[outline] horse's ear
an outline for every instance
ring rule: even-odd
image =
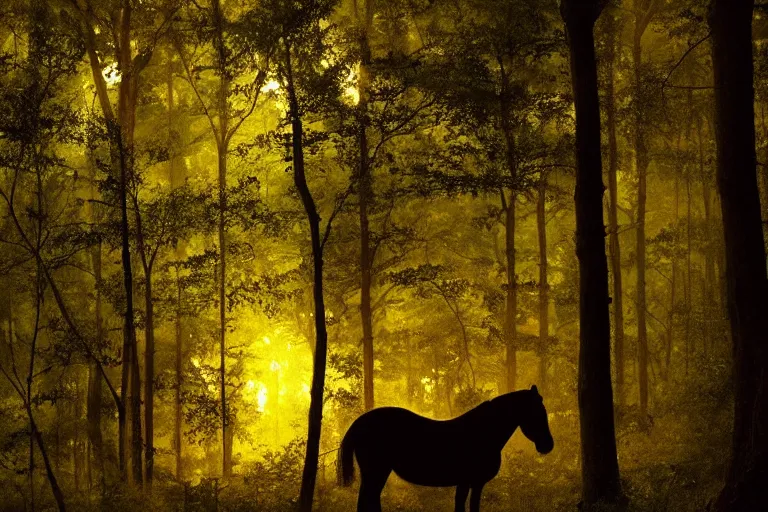
[[[533,392],[537,394],[537,395],[539,394],[538,389],[536,385],[532,385],[531,390]]]

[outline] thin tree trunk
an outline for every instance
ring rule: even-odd
[[[361,59],[358,84],[359,97],[358,112],[359,179],[358,191],[359,201],[361,285],[361,304],[360,308],[363,337],[363,363],[364,405],[366,412],[374,407],[374,355],[371,298],[373,254],[370,243],[369,207],[373,197],[372,177],[367,134],[368,120],[368,94],[371,53],[368,36],[371,27],[373,12],[373,0],[363,0],[364,19],[362,23],[362,34],[360,38]]]
[[[154,307],[152,297],[152,262],[145,269],[145,312],[146,318],[145,339],[145,387],[144,391],[145,403],[145,472],[145,476],[147,487],[151,491],[154,471],[154,354],[155,350],[154,329]]]
[[[645,127],[641,108],[637,107],[634,122],[635,137],[634,142],[636,172],[638,176],[638,192],[636,244],[637,274],[637,302],[636,306],[638,327],[638,362],[639,408],[640,420],[643,425],[647,424],[648,410],[648,346],[646,313],[647,309],[646,290],[646,239],[645,230],[647,187],[647,170],[649,163],[648,149],[646,144]],[[653,12],[647,0],[636,0],[634,6],[636,12],[633,42],[633,64],[635,101],[639,101],[642,85],[641,81],[642,49],[642,37],[647,27]]]
[[[516,228],[516,193],[514,189],[509,189],[509,199],[506,198],[506,193],[502,188],[501,192],[502,208],[505,214],[505,231],[506,281],[506,297],[504,331],[506,346],[506,359],[505,364],[507,393],[516,390],[517,364],[517,334],[516,327],[517,311],[516,256],[515,236]],[[500,105],[500,117],[502,134],[505,140],[506,149],[507,170],[512,180],[517,179],[517,168],[516,145],[510,113],[509,95],[511,94],[509,80],[502,55],[497,55],[497,61],[499,65],[501,78]]]
[[[175,394],[175,412],[174,437],[176,476],[177,481],[183,481],[182,452],[182,404],[181,395],[183,383],[183,335],[181,318],[182,298],[182,289],[177,266],[176,271],[177,295],[176,300],[175,331],[175,346],[176,350],[175,359],[175,373],[176,377]]]
[[[303,127],[293,77],[291,49],[289,41],[284,41],[286,57],[286,78],[288,83],[289,105],[291,118],[294,183],[300,195],[308,220],[311,236],[313,267],[313,293],[316,343],[314,354],[306,454],[304,463],[298,509],[302,512],[311,512],[318,467],[327,354],[327,335],[323,289],[323,244],[320,233],[320,217],[306,180],[305,173],[302,133]]]
[[[546,180],[542,177],[538,192],[537,205],[537,223],[539,254],[539,340],[540,344],[539,351],[539,386],[543,392],[547,390],[547,372],[548,360],[547,356],[549,337],[549,296],[548,271],[546,220]]]
[[[664,381],[668,380],[671,368],[671,358],[673,345],[674,325],[676,302],[677,272],[677,260],[673,254],[671,263],[670,304],[667,317],[667,323],[666,346],[665,360]],[[674,184],[674,225],[676,230],[679,217],[679,178],[676,173]],[[678,139],[677,150],[679,155],[679,139]]]
[[[231,455],[230,446],[228,442],[228,431],[230,427],[228,415],[226,385],[226,250],[225,212],[226,208],[226,152],[225,148],[220,148],[218,159],[219,199],[220,211],[218,225],[219,267],[218,280],[219,302],[219,345],[220,367],[220,390],[222,431],[222,472],[224,478],[229,478],[231,474]]]
[[[715,263],[712,214],[711,182],[705,166],[705,155],[701,119],[699,119],[698,129],[699,161],[699,168],[702,181],[702,189],[704,208],[705,238],[706,238],[704,251],[705,263],[705,274],[703,283],[704,319],[703,325],[704,329],[703,346],[714,352],[714,340],[712,335],[713,327],[712,321],[715,310],[713,301],[715,276]]]
[[[754,113],[752,19],[754,2],[750,0],[713,0],[710,7],[709,20],[712,36],[717,154],[717,179],[724,227],[728,309],[733,345],[733,376],[735,387],[735,397],[732,458],[724,488],[715,503],[714,509],[720,511],[742,511],[763,510],[768,507],[768,427],[768,345],[766,341],[768,321],[764,306],[768,303],[768,281],[756,168]]]
[[[692,218],[691,205],[692,199],[690,169],[685,172],[686,198],[686,282],[685,286],[686,294],[685,300],[686,306],[685,315],[685,370],[687,375],[689,369],[690,361],[693,351],[691,332],[691,322],[692,318],[691,314],[693,297],[692,290],[692,233],[691,228]]]
[[[47,478],[51,486],[52,492],[58,508],[60,512],[65,512],[66,507],[63,493],[56,478],[55,473],[49,458],[41,433],[38,429],[33,417],[30,404],[27,404],[27,412],[34,436],[43,460]]]
[[[227,167],[227,156],[229,140],[229,108],[228,99],[230,85],[226,70],[227,56],[224,39],[224,17],[220,0],[214,0],[212,4],[213,20],[215,35],[215,47],[219,77],[218,106],[218,138],[217,142],[219,210],[218,229],[219,261],[218,283],[219,299],[219,321],[220,391],[222,430],[222,474],[225,479],[231,477],[232,467],[232,449],[229,432],[231,425],[227,403],[226,380],[226,267],[227,260],[226,217],[227,204],[226,191]]]
[[[617,502],[621,494],[615,435],[610,363],[610,327],[607,266],[602,201],[604,190],[600,149],[600,114],[597,87],[597,70],[594,45],[594,25],[603,7],[600,1],[563,0],[559,7],[566,26],[570,53],[571,75],[576,115],[576,156],[577,162],[575,199],[576,213],[576,250],[579,261],[580,339],[578,393],[581,440],[582,494],[585,505],[590,507],[600,502]]]
[[[619,160],[616,128],[615,93],[614,86],[615,76],[616,49],[618,45],[618,30],[617,23],[614,14],[610,12],[606,29],[608,33],[607,72],[605,109],[609,148],[608,156],[609,222],[609,236],[610,270],[613,288],[612,299],[614,318],[614,364],[616,375],[616,397],[618,405],[623,405],[625,400],[624,385],[625,378],[624,363],[624,320],[622,274],[621,265],[621,253],[618,229],[618,194],[617,175]]]
[[[506,359],[505,363],[506,373],[506,392],[513,392],[516,388],[517,364],[517,357],[516,343],[517,333],[516,328],[517,306],[516,272],[515,265],[515,246],[516,214],[515,210],[516,194],[512,191],[505,209],[505,251],[507,272],[504,332],[506,343]],[[502,195],[506,194],[502,190]]]

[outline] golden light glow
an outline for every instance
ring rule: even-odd
[[[277,90],[281,87],[280,83],[275,80],[269,80],[260,90],[264,93]]]
[[[112,63],[104,68],[102,71],[102,75],[108,87],[109,86],[113,86],[121,81],[121,76],[117,68],[117,63]]]
[[[359,104],[360,98],[359,90],[357,88],[357,83],[359,72],[359,64],[351,69],[349,74],[345,80],[345,84],[348,86],[344,90],[344,95],[345,99],[355,105]]]
[[[256,400],[257,402],[257,410],[260,412],[264,412],[268,399],[268,388],[261,383],[258,384],[259,387]]]

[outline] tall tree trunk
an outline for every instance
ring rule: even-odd
[[[151,491],[154,469],[154,365],[155,340],[154,335],[154,306],[152,298],[152,264],[151,261],[145,269],[145,320],[146,324],[145,331],[145,386],[144,390],[145,408],[145,417],[144,421],[145,429],[145,476],[147,487]]]
[[[706,238],[704,251],[705,263],[705,274],[703,283],[704,319],[704,336],[703,343],[705,347],[714,352],[713,321],[713,315],[715,315],[714,300],[713,302],[715,277],[714,228],[712,220],[712,200],[710,176],[705,165],[705,155],[701,120],[700,118],[697,131],[698,136],[699,156],[699,169],[702,182],[702,191],[704,207],[705,238]]]
[[[623,405],[625,400],[624,387],[625,376],[624,367],[624,320],[622,274],[621,265],[621,253],[618,229],[618,194],[617,175],[619,160],[616,132],[615,82],[615,67],[619,28],[613,13],[609,13],[606,29],[608,33],[607,72],[605,99],[606,125],[608,136],[608,176],[609,202],[608,214],[609,220],[609,237],[610,271],[612,278],[612,297],[614,324],[614,363],[616,378],[616,398],[619,405]]]
[[[505,214],[505,231],[506,281],[506,296],[504,330],[506,349],[506,359],[505,363],[507,393],[516,390],[517,362],[517,333],[516,329],[517,309],[516,260],[515,234],[516,230],[516,193],[514,189],[509,189],[509,199],[506,198],[506,191],[502,189],[501,194],[502,208]],[[497,55],[497,60],[500,69],[501,87],[499,98],[501,131],[505,141],[505,148],[507,168],[510,178],[514,181],[517,177],[517,168],[516,145],[510,109],[510,88],[509,77],[506,69],[503,55]]]
[[[677,273],[677,260],[673,253],[671,264],[670,301],[667,317],[666,349],[665,354],[665,363],[664,378],[665,382],[669,378],[671,367],[671,360],[673,345],[674,327],[676,303]],[[679,178],[676,173],[674,183],[674,225],[676,230],[679,217]],[[680,145],[678,137],[677,153],[679,155]]]
[[[358,115],[359,183],[358,187],[359,205],[360,238],[361,248],[360,256],[361,274],[361,304],[360,308],[363,337],[363,368],[364,406],[366,411],[374,408],[374,355],[371,299],[373,252],[370,243],[369,208],[373,198],[372,176],[367,134],[368,120],[368,108],[370,76],[371,51],[368,36],[371,27],[373,15],[373,0],[363,0],[363,20],[361,24],[362,33],[360,39],[361,62],[357,87],[359,94]],[[359,17],[356,9],[355,16]]]
[[[218,283],[219,299],[219,329],[220,383],[220,394],[222,421],[222,474],[225,479],[231,477],[232,467],[232,445],[229,441],[231,425],[227,403],[226,380],[226,266],[227,257],[226,220],[227,201],[226,194],[227,166],[227,156],[229,144],[229,107],[228,98],[230,91],[230,84],[226,67],[227,61],[227,51],[224,40],[224,17],[220,0],[214,0],[212,4],[213,20],[215,35],[214,43],[216,54],[219,77],[218,106],[218,138],[217,142],[219,210],[218,229],[219,261]]]
[[[610,327],[608,285],[608,271],[605,250],[602,198],[604,190],[600,149],[600,118],[593,28],[604,4],[599,1],[563,0],[560,6],[562,16],[566,26],[570,53],[571,75],[576,114],[576,156],[577,162],[575,199],[576,215],[576,250],[579,261],[580,337],[578,396],[580,416],[582,480],[582,494],[585,505],[589,507],[600,502],[614,502],[619,500],[621,493],[615,436],[610,363]]]
[[[506,359],[505,363],[506,373],[506,392],[513,392],[516,388],[517,364],[517,345],[516,341],[517,335],[516,327],[517,307],[517,298],[515,256],[516,252],[515,247],[516,213],[515,209],[516,197],[515,191],[510,191],[510,196],[504,208],[505,218],[505,245],[506,267],[506,290],[504,332],[506,344]],[[502,199],[507,192],[502,191]]]
[[[224,478],[229,478],[231,474],[231,447],[228,441],[228,431],[230,427],[228,415],[226,384],[226,250],[225,212],[226,208],[226,174],[227,170],[226,157],[226,149],[220,147],[218,158],[219,200],[220,211],[218,225],[219,267],[218,280],[219,302],[219,345],[220,367],[220,393],[222,421],[222,472]]]
[[[127,203],[128,167],[124,136],[121,132],[120,127],[113,124],[112,132],[118,148],[120,164],[120,204],[121,218],[120,222],[121,230],[121,248],[125,305],[123,333],[123,366],[121,390],[121,401],[125,404],[130,403],[130,409],[129,416],[131,424],[131,466],[134,483],[141,485],[143,479],[142,456],[141,424],[140,409],[141,391],[134,317],[133,292],[133,280],[129,239],[129,229]]]
[[[685,173],[686,199],[686,268],[685,301],[686,305],[685,314],[685,370],[687,376],[691,358],[694,352],[693,341],[691,334],[692,320],[692,304],[693,300],[692,279],[692,202],[691,179],[691,171],[689,167]]]
[[[174,423],[173,446],[175,453],[175,477],[180,483],[183,479],[182,454],[182,401],[181,396],[183,381],[183,339],[182,316],[182,289],[178,264],[175,269],[176,273],[176,300],[174,317],[175,370],[174,401]],[[173,55],[169,51],[167,81],[168,117],[169,173],[169,183],[173,191],[182,185],[186,176],[185,168],[182,162],[177,162],[177,130],[175,102]],[[179,240],[176,246],[176,260],[182,260],[186,258],[186,242]]]
[[[32,414],[31,405],[27,403],[27,412],[36,443],[41,454],[43,460],[47,478],[50,484],[58,508],[60,512],[64,512],[66,507],[63,493],[59,485],[52,465],[41,433],[37,427],[36,423]]]
[[[768,507],[768,431],[768,400],[764,397],[768,386],[768,317],[765,313],[765,306],[768,302],[768,281],[756,168],[754,112],[752,18],[753,2],[749,0],[713,0],[710,6],[709,20],[712,36],[717,154],[717,179],[724,227],[728,309],[733,346],[735,397],[732,458],[725,485],[715,504],[715,510],[742,511],[763,510]]]
[[[647,172],[649,161],[645,132],[645,124],[640,106],[636,104],[634,124],[635,135],[634,140],[635,164],[638,180],[638,192],[636,244],[637,274],[637,296],[636,305],[638,328],[638,362],[639,408],[640,420],[643,425],[647,424],[648,398],[648,346],[646,313],[647,309],[646,290],[646,239],[645,230],[647,187]],[[638,102],[642,97],[642,37],[652,17],[655,0],[635,0],[634,9],[636,14],[635,19],[633,42],[634,101]]]
[[[299,511],[304,512],[311,512],[318,467],[327,354],[327,335],[323,289],[323,244],[320,233],[320,217],[306,180],[302,137],[303,129],[301,116],[293,78],[292,61],[290,43],[285,40],[286,68],[286,77],[288,84],[289,108],[291,120],[294,182],[302,201],[310,228],[313,265],[313,291],[316,345],[314,351],[313,372],[310,399],[307,445],[299,501]]]
[[[109,138],[112,171],[119,184],[121,252],[126,303],[124,315],[123,361],[118,422],[119,428],[119,468],[124,475],[127,468],[126,459],[126,420],[131,419],[133,470],[134,481],[141,483],[142,473],[141,454],[142,450],[140,409],[141,405],[140,388],[141,388],[134,321],[133,294],[133,280],[130,253],[127,205],[127,189],[133,161],[133,147],[135,120],[136,97],[138,88],[138,73],[141,67],[138,62],[133,60],[131,50],[131,6],[129,0],[122,0],[118,25],[114,27],[114,40],[118,43],[117,52],[118,68],[121,74],[121,80],[118,89],[118,101],[117,116],[113,111],[96,48],[95,33],[90,12],[81,12],[85,34],[85,45],[98,98],[107,126]],[[127,407],[130,385],[130,415]],[[63,312],[63,302],[56,300]],[[100,373],[107,378],[101,367]],[[143,55],[147,60],[150,55]]]
[[[539,351],[539,386],[544,392],[547,388],[547,373],[548,359],[547,354],[549,342],[549,294],[546,219],[546,182],[543,176],[538,190],[537,205],[537,223],[539,254],[539,340],[540,344]]]
[[[176,271],[176,280],[177,290],[175,320],[175,374],[176,378],[174,403],[175,409],[174,436],[175,459],[176,481],[183,481],[182,450],[182,401],[181,397],[183,382],[183,342],[182,317],[182,289],[177,266]]]

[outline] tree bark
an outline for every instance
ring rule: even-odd
[[[580,337],[578,396],[580,415],[582,481],[584,505],[590,507],[600,502],[617,502],[621,494],[615,436],[610,364],[610,328],[607,263],[605,249],[602,198],[604,190],[600,149],[600,118],[593,28],[605,3],[598,1],[563,0],[560,7],[567,31],[576,115],[576,156],[577,162],[575,199],[576,211],[576,248],[579,261]]]
[[[175,459],[176,481],[183,481],[182,451],[182,404],[181,395],[183,383],[183,334],[181,317],[182,297],[182,289],[177,266],[176,273],[176,281],[177,289],[175,323],[175,374],[176,378],[175,389],[175,398],[174,403],[175,409],[174,436]]]
[[[616,378],[616,398],[619,405],[623,405],[625,400],[624,385],[625,378],[624,365],[624,319],[621,256],[618,228],[618,186],[617,182],[618,160],[618,147],[616,133],[615,76],[616,51],[618,44],[618,35],[619,29],[613,13],[609,13],[606,31],[608,32],[607,73],[605,100],[606,124],[609,148],[608,157],[608,174],[609,204],[608,214],[609,220],[609,237],[610,271],[612,278],[613,291],[612,299],[614,318],[614,362]]]
[[[357,108],[358,122],[358,142],[359,156],[358,185],[360,235],[361,250],[360,254],[361,276],[361,320],[363,335],[363,371],[364,405],[366,412],[374,407],[374,354],[371,298],[373,253],[370,243],[369,210],[373,198],[372,177],[367,134],[368,120],[368,102],[369,96],[371,52],[368,35],[372,24],[373,4],[372,0],[363,0],[363,20],[361,24],[362,33],[360,39],[361,62],[357,87],[360,100]],[[355,15],[359,17],[357,9]]]
[[[636,305],[638,328],[638,372],[639,394],[639,412],[641,424],[646,425],[648,414],[648,346],[646,313],[647,309],[646,290],[646,239],[645,230],[647,187],[647,171],[649,163],[649,157],[646,143],[645,126],[639,103],[635,108],[634,133],[635,166],[638,177],[636,249],[637,269],[637,296]],[[635,18],[633,43],[634,101],[639,102],[641,94],[642,37],[654,12],[655,0],[634,0]]]
[[[516,193],[514,189],[509,189],[509,199],[506,198],[506,191],[501,189],[502,208],[505,214],[505,231],[506,281],[506,294],[504,332],[506,345],[506,391],[511,392],[516,389],[517,363],[516,323],[517,315],[516,258],[515,236],[516,228]],[[502,55],[498,55],[497,60],[500,69],[501,89],[499,97],[500,117],[501,128],[505,143],[507,170],[513,182],[517,177],[517,163],[515,138],[512,122],[510,118],[510,89],[509,78]]]
[[[290,43],[286,40],[284,44],[286,57],[285,62],[289,99],[289,107],[291,120],[294,182],[302,201],[310,228],[313,265],[313,289],[316,344],[314,354],[306,454],[304,463],[298,509],[302,512],[311,512],[318,465],[327,356],[327,335],[323,289],[323,245],[320,233],[320,217],[306,180],[302,137],[303,129],[302,120],[293,78],[292,60]]]
[[[147,486],[151,491],[154,469],[154,354],[155,350],[154,327],[154,306],[152,296],[152,266],[151,262],[145,270],[145,312],[146,316],[145,345],[145,387],[144,391],[145,405],[145,477]]]
[[[703,348],[713,351],[715,347],[713,335],[713,315],[715,315],[714,300],[713,302],[715,277],[714,230],[712,219],[712,200],[710,176],[706,169],[702,128],[703,124],[700,118],[697,131],[699,151],[699,169],[702,182],[702,197],[704,205],[705,244],[704,248],[705,266],[705,274],[703,282],[704,320],[703,324],[704,330]]]
[[[214,42],[220,83],[218,94],[218,130],[217,145],[219,210],[218,229],[219,261],[218,283],[219,299],[219,329],[220,383],[220,391],[222,430],[222,474],[225,479],[230,477],[232,472],[232,445],[229,431],[231,427],[227,403],[226,380],[226,271],[227,256],[226,221],[227,200],[226,196],[227,158],[229,143],[229,105],[228,100],[230,85],[226,68],[227,56],[224,39],[224,17],[220,0],[213,0],[212,5],[213,21],[215,36]]]
[[[537,223],[539,254],[539,340],[540,344],[539,351],[539,386],[543,393],[547,388],[547,373],[548,359],[547,355],[549,338],[549,296],[548,273],[547,241],[546,226],[546,182],[543,176],[538,190],[537,205]]]
[[[768,303],[768,281],[756,168],[754,112],[752,20],[753,2],[749,0],[713,0],[710,5],[709,20],[712,36],[717,154],[717,179],[724,227],[728,310],[733,344],[733,374],[735,397],[732,456],[725,486],[715,502],[715,511],[734,511],[761,510],[768,507],[768,488],[764,485],[768,478],[768,401],[764,398],[768,384],[768,347],[766,341],[768,321],[764,306]]]

